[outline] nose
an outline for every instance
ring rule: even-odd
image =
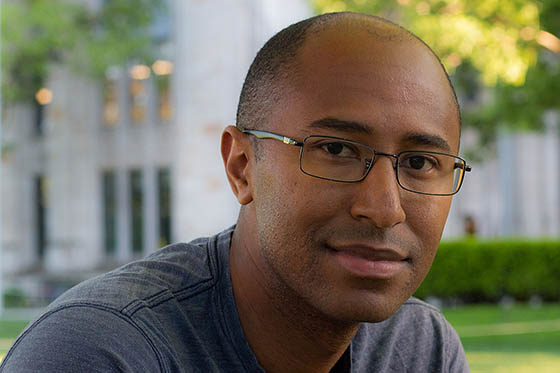
[[[377,156],[367,177],[362,181],[355,184],[356,190],[351,209],[351,214],[355,220],[369,221],[378,228],[390,228],[404,221],[406,217],[404,209],[402,208],[400,194],[402,190],[397,183],[393,160],[391,157],[384,157]]]

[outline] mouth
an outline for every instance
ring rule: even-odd
[[[395,250],[388,248],[379,248],[363,245],[354,245],[332,246],[327,245],[327,248],[339,265],[354,276],[358,277],[376,279],[390,279],[406,269],[410,263],[410,259],[403,254]]]

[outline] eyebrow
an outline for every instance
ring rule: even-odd
[[[371,129],[367,126],[359,122],[342,120],[337,118],[327,117],[312,122],[309,126],[312,128],[317,128],[334,130],[342,132],[349,133],[371,134]]]
[[[411,143],[414,145],[421,145],[433,147],[442,149],[446,151],[451,151],[451,147],[447,141],[441,137],[437,135],[422,133],[416,133],[407,133],[404,137],[403,141],[406,142]]]
[[[309,126],[312,128],[316,128],[334,130],[351,134],[359,133],[360,134],[372,135],[372,131],[369,126],[359,122],[349,121],[331,117],[327,117],[312,122]],[[450,152],[451,148],[448,142],[438,135],[418,132],[409,132],[404,135],[403,142],[411,143],[413,145],[422,145],[441,149]]]

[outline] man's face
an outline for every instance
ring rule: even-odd
[[[259,240],[258,253],[261,257],[267,279],[274,287],[294,296],[327,317],[347,321],[381,321],[395,312],[401,304],[413,294],[429,270],[437,248],[450,207],[451,197],[421,195],[406,191],[398,186],[391,157],[378,156],[367,178],[360,183],[339,183],[310,177],[299,170],[299,148],[268,140],[259,140],[262,158],[254,164],[252,209]],[[378,151],[395,154],[407,150],[428,150],[456,154],[459,146],[458,115],[445,77],[434,57],[416,41],[387,42],[375,41],[367,31],[359,30],[325,31],[306,41],[298,56],[297,78],[287,83],[283,99],[271,110],[269,123],[263,129],[300,140],[309,135],[323,135],[347,138],[368,144]]]

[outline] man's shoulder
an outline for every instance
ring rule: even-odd
[[[445,321],[445,318],[442,313],[440,309],[433,305],[414,297],[410,297],[406,302],[404,302],[401,306],[395,315],[397,317],[401,317],[408,318],[412,316],[425,318],[426,317],[433,318],[436,320]]]
[[[221,347],[224,322],[219,320],[221,305],[215,294],[225,292],[228,287],[227,262],[231,230],[227,230],[213,237],[168,246],[141,260],[133,262],[108,273],[84,282],[71,289],[60,297],[37,319],[24,330],[4,359],[0,371],[58,371],[63,367],[63,371],[83,371],[95,366],[100,371],[112,371],[117,365],[125,371],[178,371],[189,362],[206,362],[212,364],[215,351],[200,351],[200,345]]]
[[[54,302],[49,308],[53,309],[74,304],[87,304],[110,308],[119,311],[124,311],[138,303],[148,307],[161,303],[167,298],[185,299],[201,292],[213,286],[219,278],[220,273],[216,247],[220,234],[210,238],[202,238],[186,243],[180,243],[167,246],[157,251],[143,259],[132,262],[107,273],[91,279],[79,284],[65,293]]]
[[[386,320],[378,323],[364,323],[353,342],[356,362],[361,366],[376,366],[379,370],[402,371],[409,371],[411,367],[416,367],[418,371],[452,371],[463,372],[468,370],[461,343],[455,331],[438,308],[416,298],[412,297],[403,303],[397,312]]]
[[[365,327],[377,332],[385,329],[389,326],[393,333],[396,331],[406,331],[406,335],[410,335],[419,332],[428,330],[432,331],[442,329],[451,328],[440,309],[417,298],[411,297],[401,305],[397,312],[388,319],[380,323],[366,323]]]

